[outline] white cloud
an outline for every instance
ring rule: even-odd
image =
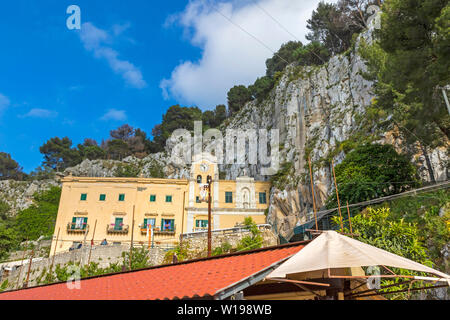
[[[147,86],[147,85],[140,70],[135,65],[128,61],[119,58],[119,53],[108,45],[112,44],[113,38],[107,31],[97,28],[90,21],[82,24],[80,35],[80,38],[86,50],[93,52],[94,56],[97,58],[106,60],[109,65],[114,72],[121,75],[127,84],[135,88],[141,89]],[[119,35],[127,29],[130,25],[113,25],[113,32],[114,36]]]
[[[33,108],[27,113],[21,116],[18,116],[24,118],[24,117],[41,118],[53,118],[57,116],[59,114],[55,111],[54,111],[46,109],[37,108]]]
[[[107,121],[110,120],[119,121],[123,121],[127,119],[126,113],[124,110],[110,109],[101,117],[101,120]]]
[[[112,26],[112,30],[114,35],[117,36],[121,35],[124,32],[128,29],[129,29],[131,25],[128,21],[127,23],[121,24],[116,24]]]
[[[10,103],[10,101],[7,97],[0,93],[0,116],[2,112],[8,107],[9,107]]]
[[[177,23],[181,25],[184,34],[190,41],[192,45],[200,47],[203,51],[199,61],[186,61],[178,65],[173,71],[169,79],[163,79],[160,85],[166,98],[171,96],[186,104],[194,104],[204,109],[213,107],[217,104],[226,102],[226,93],[232,86],[240,84],[248,85],[253,83],[257,77],[265,75],[265,60],[274,54],[256,40],[236,26],[236,24],[260,40],[274,51],[278,50],[284,42],[300,40],[306,43],[305,36],[308,31],[306,27],[307,21],[311,16],[312,11],[317,7],[319,0],[254,0],[249,1],[233,0],[224,3],[213,0],[193,0],[188,4],[183,12],[167,17],[165,27]],[[263,11],[266,11],[290,32],[295,38],[278,25]],[[232,22],[224,18],[221,14],[229,18]]]

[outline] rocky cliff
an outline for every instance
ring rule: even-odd
[[[345,156],[345,145],[362,137],[371,137],[373,141],[393,144],[401,151],[405,151],[401,136],[397,135],[395,130],[381,132],[366,113],[373,102],[373,84],[364,78],[366,66],[358,51],[363,39],[366,43],[371,41],[371,30],[359,36],[353,47],[346,53],[332,57],[328,63],[317,67],[303,67],[292,64],[285,69],[268,97],[263,101],[253,101],[248,103],[236,114],[224,122],[220,128],[224,136],[227,129],[278,129],[280,140],[280,160],[281,168],[275,177],[261,175],[261,165],[220,165],[221,178],[233,179],[246,173],[258,180],[272,180],[274,184],[271,192],[268,222],[273,225],[276,232],[286,238],[290,236],[294,227],[312,218],[312,200],[309,180],[308,157],[312,160],[316,203],[320,208],[333,188],[332,176],[330,164],[332,159],[337,165]],[[128,157],[122,161],[104,160],[86,160],[74,167],[67,169],[64,173],[79,176],[109,177],[127,174],[146,177],[189,178],[189,166],[178,166],[171,162],[169,157],[173,143],[169,141],[166,152],[150,155],[143,159]],[[0,198],[5,198],[15,211],[22,209],[30,205],[32,193],[57,181],[45,182],[19,183],[4,181],[0,183]],[[431,151],[430,157],[437,180],[446,180],[448,175],[447,168],[448,159],[445,149]],[[411,146],[406,146],[413,160],[417,165],[424,181],[429,179],[425,160],[422,155]]]
[[[318,67],[304,67],[293,65],[288,66],[272,91],[269,98],[260,103],[253,101],[249,103],[223,128],[255,129],[262,128],[279,130],[280,142],[280,157],[281,169],[275,178],[271,194],[271,204],[268,216],[268,220],[282,237],[289,238],[294,227],[312,218],[312,199],[310,185],[308,157],[312,160],[316,203],[319,207],[323,206],[326,198],[333,189],[332,173],[330,164],[333,159],[336,165],[345,157],[345,144],[363,138],[371,137],[373,141],[392,144],[402,151],[410,154],[418,167],[423,180],[429,180],[425,159],[411,146],[402,146],[402,137],[395,134],[395,129],[384,133],[366,115],[366,111],[373,103],[373,83],[365,79],[366,65],[358,52],[362,42],[369,43],[371,39],[371,30],[359,36],[353,48],[344,54],[332,57],[325,65]],[[447,180],[447,167],[448,160],[445,148],[431,151],[430,157],[437,180]],[[221,169],[230,180],[242,174],[244,166],[232,165],[222,165]],[[252,165],[249,174],[257,179],[268,179],[260,174],[260,165]]]

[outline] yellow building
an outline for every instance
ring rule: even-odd
[[[180,234],[207,230],[208,222],[208,202],[202,202],[201,187],[205,185],[209,175],[212,179],[211,192],[212,230],[230,228],[241,223],[249,216],[258,224],[266,223],[265,211],[268,207],[268,198],[270,190],[270,182],[259,182],[249,177],[240,177],[235,180],[219,180],[218,167],[213,157],[203,154],[194,158],[189,179],[118,178],[76,177],[70,176],[62,178],[62,192],[52,245],[51,253],[64,251],[77,244],[90,244],[93,238],[96,246],[105,240],[109,244],[130,244],[132,239],[135,245],[151,243],[156,245],[165,244],[172,245],[178,243]]]

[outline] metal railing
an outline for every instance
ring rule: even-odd
[[[238,227],[219,229],[217,229],[210,231],[214,234],[227,234],[238,233],[244,231],[248,231],[249,229],[248,227],[244,226],[238,226]],[[202,235],[207,233],[208,231],[206,227],[206,230],[183,233],[181,236],[184,238],[188,238]],[[270,224],[260,224],[256,226],[261,230],[267,229],[271,231],[272,227]]]
[[[112,224],[114,225],[107,225],[107,233],[111,233],[126,234],[129,232],[129,225],[125,225],[119,226]]]
[[[156,227],[154,229],[154,234],[175,234],[176,230],[176,224],[174,224],[172,228],[168,228],[164,229],[162,225],[160,228]]]
[[[76,223],[70,223],[70,221],[67,225],[67,232],[80,233],[85,233],[88,229],[88,224],[82,223],[81,225]]]

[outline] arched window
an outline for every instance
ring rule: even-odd
[[[198,184],[202,183],[202,177],[203,176],[199,175],[197,177],[197,183],[200,183]]]

